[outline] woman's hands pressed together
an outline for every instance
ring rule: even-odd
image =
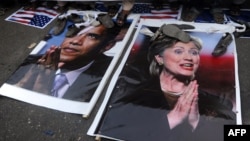
[[[199,117],[198,98],[198,85],[196,80],[192,81],[191,81],[187,88],[179,98],[173,109],[168,113],[167,117],[169,122],[170,128],[171,129],[182,123],[183,123],[186,119],[193,129],[194,130],[197,126],[199,121]]]

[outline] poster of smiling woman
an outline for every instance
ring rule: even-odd
[[[241,124],[241,116],[239,90],[237,66],[237,60],[236,45],[233,36],[230,35],[234,31],[234,27],[216,24],[189,23],[173,21],[155,20],[142,20],[139,25],[132,41],[111,82],[107,91],[106,97],[93,123],[88,132],[88,135],[117,140],[142,141],[222,141],[224,135],[223,129],[225,124]],[[225,39],[225,34],[231,37],[221,43],[220,39]]]

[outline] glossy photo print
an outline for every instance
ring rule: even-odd
[[[71,113],[82,114],[87,117],[90,113],[107,82],[120,55],[123,50],[138,19],[136,16],[132,17],[123,27],[117,25],[107,14],[99,13],[95,11],[91,12],[77,11],[77,13],[68,13],[81,16],[92,17],[92,18],[83,23],[72,22],[72,20],[58,17],[58,22],[65,27],[62,31],[59,31],[57,24],[55,26],[34,49],[30,54],[1,88],[0,93],[5,96],[37,105]],[[106,20],[105,24],[100,21]],[[97,16],[97,21],[93,16]]]
[[[234,39],[228,41],[227,50],[219,55],[212,55],[216,46],[219,46],[220,39],[223,38],[225,33],[231,32],[230,27],[222,25],[212,24],[195,24],[180,22],[146,20],[141,22],[137,29],[133,40],[113,78],[105,99],[93,123],[88,132],[88,135],[116,140],[139,141],[212,141],[222,141],[224,134],[223,129],[225,124],[241,124],[241,118],[239,90],[237,68],[237,57]],[[216,29],[217,32],[207,32],[211,28]]]

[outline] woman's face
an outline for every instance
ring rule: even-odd
[[[193,42],[186,43],[178,42],[173,46],[173,47],[165,49],[162,55],[163,56],[158,56],[160,60],[161,62],[162,60],[164,67],[165,65],[165,70],[169,71],[174,74],[177,75],[189,76],[191,77],[197,71],[199,64],[200,61],[199,50],[195,45]]]

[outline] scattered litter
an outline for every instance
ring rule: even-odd
[[[36,45],[35,41],[34,43],[32,43],[27,47],[30,49],[35,47]]]
[[[45,134],[49,136],[53,136],[54,134],[55,133],[51,130],[48,130],[44,131]]]

